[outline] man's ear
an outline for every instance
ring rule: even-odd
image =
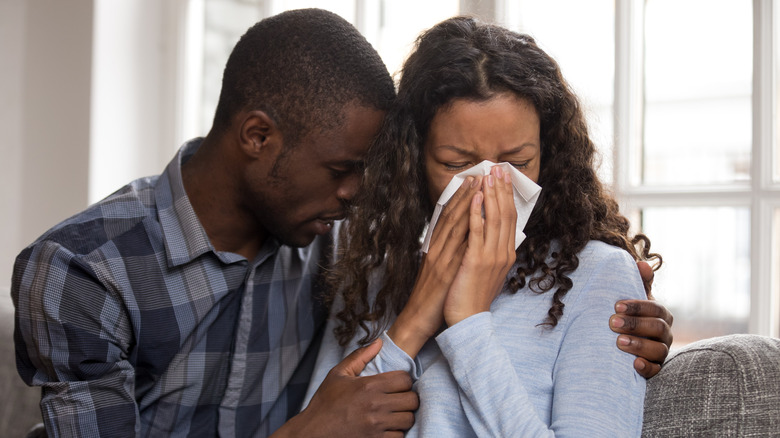
[[[266,153],[271,152],[282,146],[282,136],[277,124],[265,111],[255,110],[244,113],[243,119],[240,125],[239,140],[242,151],[250,157],[257,158]]]

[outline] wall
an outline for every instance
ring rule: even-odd
[[[34,424],[41,421],[38,406],[39,390],[26,387],[16,374],[11,340],[12,324],[9,290],[13,258],[24,246],[56,222],[80,210],[87,204],[88,180],[93,4],[91,0],[0,0],[0,125],[0,270],[0,314],[3,320],[0,328],[0,392],[13,402],[0,404],[0,436],[22,436]]]
[[[187,17],[188,0],[125,0],[0,0],[0,133],[0,247],[0,305],[10,305],[9,291],[13,261],[18,252],[47,229],[135,178],[160,173],[182,141],[182,80],[184,24]]]
[[[6,300],[14,255],[28,243],[56,222],[87,206],[88,180],[92,37],[92,16],[93,4],[91,0],[72,0],[65,2],[50,0],[3,0],[0,5],[0,59],[4,59],[0,84],[0,91],[4,104],[0,110],[0,130],[3,134],[0,204],[4,213],[0,216],[0,282],[1,300]]]

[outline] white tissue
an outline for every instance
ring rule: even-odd
[[[504,172],[510,174],[513,186],[514,202],[517,212],[517,217],[515,243],[515,248],[519,247],[526,235],[522,232],[528,220],[541,191],[540,187],[509,163],[503,162],[497,164],[486,160],[454,176],[442,193],[436,205],[423,242],[422,250],[427,253],[429,248],[431,236],[443,208],[462,184],[466,177],[471,176],[488,175],[493,167],[497,165],[501,167]]]

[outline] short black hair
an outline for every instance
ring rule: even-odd
[[[339,126],[343,118],[343,107],[352,102],[386,111],[395,97],[395,88],[387,69],[377,52],[353,25],[334,13],[320,9],[298,9],[284,12],[260,21],[247,30],[235,46],[224,69],[221,92],[214,119],[213,129],[220,132],[229,126],[233,115],[242,110],[263,110],[277,123],[284,134],[287,144],[294,144],[303,136],[316,129],[323,131]]]

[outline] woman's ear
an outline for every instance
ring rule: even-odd
[[[277,124],[265,111],[255,110],[245,113],[242,121],[240,125],[239,140],[242,151],[249,156],[257,158],[266,153],[271,152],[282,145],[282,136]]]

